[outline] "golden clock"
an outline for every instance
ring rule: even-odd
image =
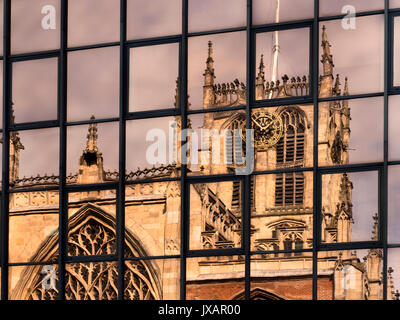
[[[259,111],[252,114],[252,129],[254,129],[254,146],[259,149],[264,150],[275,145],[279,141],[283,134],[283,123],[281,117],[275,112],[271,113],[266,111]]]

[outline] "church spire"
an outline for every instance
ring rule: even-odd
[[[334,66],[332,56],[330,52],[330,48],[331,46],[329,43],[326,31],[326,28],[324,24],[322,31],[322,43],[321,45],[323,49],[322,59],[321,61],[323,64],[323,75],[326,76],[332,76],[333,72],[333,68]]]

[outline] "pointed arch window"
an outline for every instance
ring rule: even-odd
[[[65,295],[67,300],[113,300],[118,298],[118,268],[116,262],[87,262],[66,264],[65,277]],[[79,252],[83,255],[90,256],[94,249],[98,255],[108,254],[111,246],[115,244],[116,237],[115,228],[115,218],[94,206],[87,205],[82,208],[70,219],[71,231],[68,235],[68,251]],[[161,299],[161,285],[153,265],[145,261],[131,261],[126,267],[124,278],[125,285],[124,298],[134,300],[156,300]],[[54,267],[55,280],[56,284],[54,288],[44,289],[42,285],[43,279],[42,265],[33,265],[25,268],[22,272],[20,279],[12,294],[12,299],[33,300],[52,300],[57,298],[58,294],[57,284],[58,280],[57,272],[58,266]],[[56,233],[48,238],[31,260],[35,262],[56,260],[59,252],[55,249],[58,243],[58,234]],[[125,256],[132,257],[147,255],[140,243],[126,230],[125,237]],[[91,232],[95,230],[100,231],[101,238]],[[92,242],[87,238],[92,233]]]

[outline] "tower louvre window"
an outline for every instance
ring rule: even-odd
[[[275,187],[275,205],[279,206],[303,205],[304,185],[304,173],[300,172],[295,173],[291,173],[277,174],[276,178]]]
[[[288,111],[284,111],[281,115],[284,128],[284,132],[282,136],[277,145],[277,164],[285,164],[289,165],[304,160],[304,155],[305,147],[304,149],[305,139],[305,127],[304,118],[296,110],[290,109]]]
[[[277,163],[289,167],[298,166],[303,164],[305,151],[305,122],[303,117],[297,110],[289,108],[281,113],[282,120],[284,128],[284,132],[276,147],[277,156],[276,154]],[[304,173],[285,173],[285,174],[276,174],[275,191],[275,206],[285,206],[302,205],[303,203],[304,187]]]

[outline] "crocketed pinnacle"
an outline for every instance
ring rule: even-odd
[[[89,126],[87,137],[87,146],[85,151],[93,153],[98,152],[97,140],[98,136],[97,131],[97,124],[95,123],[91,123]],[[90,119],[90,120],[94,120],[95,118],[93,114]]]
[[[321,61],[323,65],[323,75],[325,76],[334,74],[333,73],[333,68],[334,66],[332,56],[330,52],[330,48],[331,46],[329,43],[326,31],[326,29],[325,24],[322,29],[323,30],[322,35],[322,44],[321,44],[323,51],[322,55],[322,59]]]
[[[213,85],[214,83],[214,77],[215,79],[214,71],[213,62],[214,64],[213,56],[213,52],[212,43],[210,40],[208,43],[208,56],[206,62],[206,67],[205,71],[203,75],[205,78],[205,85]]]

